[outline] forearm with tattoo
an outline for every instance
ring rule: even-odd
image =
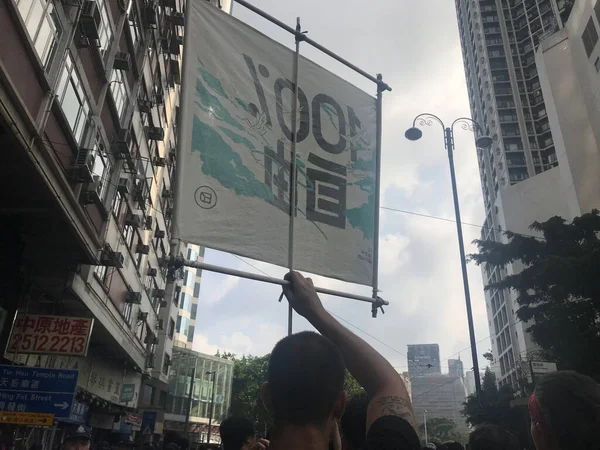
[[[410,401],[407,400],[398,396],[385,396],[375,399],[375,400],[380,409],[382,416],[392,415],[393,416],[398,416],[412,423],[414,420],[412,407]]]

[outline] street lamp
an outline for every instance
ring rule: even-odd
[[[426,413],[427,415],[427,410],[425,409],[423,409],[424,423],[424,435],[425,443],[426,447],[428,443],[427,426],[427,418]]]
[[[457,188],[453,156],[454,146],[454,126],[460,123],[462,130],[477,131],[480,135],[476,140],[476,146],[479,148],[489,148],[493,145],[493,140],[490,136],[484,135],[482,127],[472,119],[463,117],[454,120],[450,127],[446,127],[440,118],[430,113],[423,113],[415,117],[412,127],[406,131],[405,136],[408,140],[415,141],[422,137],[422,133],[421,129],[417,127],[417,123],[421,126],[431,126],[434,120],[440,124],[444,132],[444,142],[448,155],[453,195],[457,230],[465,298],[469,331],[472,357],[473,361],[476,392],[478,399],[481,399],[481,386],[474,328],[465,254]]]

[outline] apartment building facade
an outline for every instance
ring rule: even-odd
[[[456,8],[472,117],[477,121],[494,140],[492,148],[477,150],[486,218],[481,235],[482,239],[501,240],[506,239],[499,230],[530,234],[529,225],[537,220],[544,221],[556,214],[568,219],[572,217],[569,199],[561,184],[556,142],[556,131],[551,125],[536,63],[536,53],[542,41],[563,28],[569,16],[573,2],[559,0],[456,0]],[[517,385],[516,360],[525,357],[536,348],[526,330],[527,326],[515,317],[518,306],[513,292],[487,291],[485,295],[493,357],[492,367],[500,384]],[[485,285],[522,270],[517,263],[502,269],[481,266]]]
[[[0,339],[5,346],[15,311],[95,318],[95,322],[86,358],[6,354],[4,361],[46,367],[79,369],[78,400],[85,406],[86,416],[81,420],[100,429],[115,428],[115,414],[137,413],[153,420],[152,433],[161,434],[179,306],[178,290],[184,273],[169,273],[165,261],[171,250],[170,229],[173,203],[172,188],[176,174],[177,127],[184,0],[7,0],[0,2],[0,137],[5,160],[0,167],[1,251],[0,306],[7,311],[7,318]]]

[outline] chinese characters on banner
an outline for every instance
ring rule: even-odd
[[[297,208],[291,208],[291,108],[295,87],[293,83],[293,52],[208,3],[190,2],[187,11],[186,39],[195,44],[184,46],[186,69],[182,90],[180,172],[177,189],[178,206],[175,225],[182,240],[284,266],[288,257],[288,229],[291,213],[295,209],[294,265],[299,269],[360,284],[371,285],[373,270],[373,247],[375,235],[376,139],[376,102],[373,97],[307,59],[300,57],[297,108],[296,158],[297,164]]]
[[[93,324],[93,319],[87,318],[29,314],[18,312],[13,327],[6,352],[11,353],[46,354],[77,356],[82,356],[86,355]]]

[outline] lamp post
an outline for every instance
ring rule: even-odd
[[[423,409],[424,423],[424,434],[425,444],[427,447],[428,442],[427,425],[427,410],[425,409]]]
[[[216,371],[207,371],[206,374],[212,376],[212,383],[210,411],[207,438],[207,442],[209,445],[211,441],[212,423],[214,412],[215,387],[216,375]]]
[[[444,143],[448,155],[452,187],[455,213],[459,248],[461,264],[470,340],[474,371],[475,384],[477,397],[481,400],[481,385],[477,355],[476,342],[474,328],[470,295],[461,221],[453,155],[454,147],[454,126],[460,123],[462,130],[477,131],[480,135],[476,140],[476,146],[479,148],[488,148],[492,146],[493,140],[490,136],[484,135],[482,127],[472,119],[463,117],[454,120],[450,127],[446,127],[440,118],[430,113],[423,113],[415,117],[412,127],[407,130],[405,134],[406,138],[412,141],[416,141],[422,137],[422,131],[417,127],[417,123],[421,126],[431,126],[435,120],[440,124],[444,132]]]

